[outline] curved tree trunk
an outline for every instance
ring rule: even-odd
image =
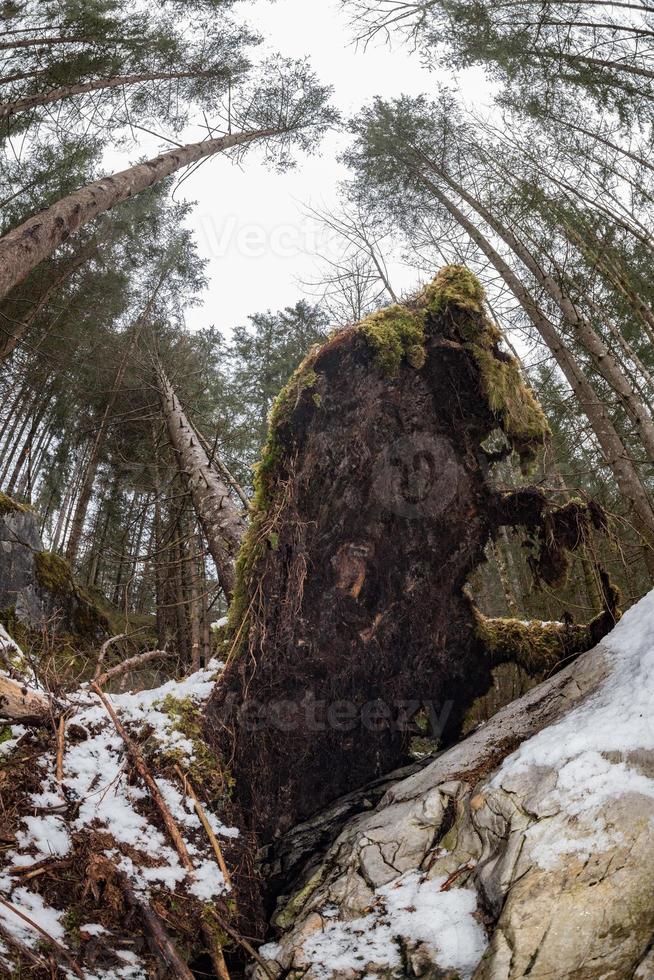
[[[86,224],[120,203],[158,183],[179,169],[224,150],[281,133],[284,129],[272,128],[226,135],[222,137],[175,148],[150,160],[89,184],[52,205],[0,238],[0,299],[25,278],[39,262],[54,252],[57,247]]]
[[[161,364],[157,362],[156,366],[158,383],[163,411],[170,439],[177,461],[178,466],[187,487],[217,570],[219,582],[228,601],[232,598],[234,586],[234,563],[246,526],[246,521],[231,499],[228,485],[220,478],[197,434],[185,414],[170,382]]]

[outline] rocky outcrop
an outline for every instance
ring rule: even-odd
[[[654,597],[653,592],[632,609],[598,647],[503,710],[465,740],[387,791],[374,810],[351,819],[321,860],[312,862],[273,917],[277,938],[260,950],[268,971],[278,976],[315,980],[407,977],[512,980],[519,978],[641,978],[653,976],[654,902],[654,726],[651,720],[654,676]],[[259,965],[252,974],[262,980],[267,972]]]
[[[69,566],[62,558],[45,550],[39,531],[36,514],[28,507],[0,493],[0,614],[12,632],[16,626],[29,630],[40,630],[46,626],[56,632],[67,632],[95,639],[106,633],[107,623],[90,598],[75,582]]]

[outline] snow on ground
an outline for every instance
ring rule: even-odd
[[[476,891],[470,887],[441,891],[446,880],[445,876],[427,879],[417,871],[410,871],[377,890],[373,910],[367,915],[350,921],[326,922],[324,930],[309,937],[303,948],[317,978],[338,976],[369,963],[373,969],[393,969],[401,967],[403,961],[400,943],[427,944],[441,968],[455,970],[461,978],[471,977],[486,948],[487,941],[484,929],[474,916],[477,906]],[[264,955],[275,957],[275,947],[263,947]],[[322,914],[328,919],[331,911],[327,908]]]
[[[66,856],[72,848],[71,833],[92,827],[110,834],[116,846],[105,851],[130,878],[136,890],[146,894],[153,885],[175,890],[180,885],[197,898],[207,902],[225,890],[224,880],[190,798],[183,794],[180,786],[160,776],[156,781],[183,835],[196,870],[192,877],[183,867],[165,835],[138,810],[138,804],[149,796],[141,784],[129,785],[126,776],[127,762],[124,744],[95,693],[83,688],[70,697],[70,722],[86,733],[86,739],[67,740],[63,768],[63,788],[55,784],[55,752],[45,752],[37,759],[42,778],[39,790],[31,795],[32,812],[23,817],[16,839],[16,848],[5,853],[5,869],[28,865],[49,857],[55,860]],[[214,660],[205,668],[180,681],[172,680],[155,689],[109,696],[120,719],[133,734],[147,726],[160,751],[174,753],[184,771],[194,760],[194,743],[175,727],[175,719],[162,708],[167,696],[199,705],[208,699],[222,664]],[[24,886],[8,873],[0,875],[0,897],[30,917],[58,942],[66,941],[61,912],[46,905],[40,895]],[[0,924],[23,943],[35,948],[43,937],[8,909],[0,904]],[[142,966],[128,955],[124,968],[112,969],[110,976],[134,980],[147,976]],[[13,725],[12,737],[0,746],[2,756],[10,754],[27,729]],[[138,864],[119,852],[120,844],[129,845],[143,854],[148,864]],[[224,826],[214,814],[207,815],[215,833],[234,837],[239,831]],[[76,818],[67,821],[63,815],[72,802],[77,802]],[[109,980],[109,974],[86,972],[87,980]],[[102,929],[90,923],[90,929]]]
[[[492,785],[509,788],[513,778],[537,767],[556,771],[556,782],[542,806],[552,813],[552,820],[541,819],[526,833],[532,855],[541,867],[552,868],[567,855],[575,854],[582,859],[598,851],[605,851],[621,842],[620,828],[611,822],[610,808],[604,805],[628,793],[654,798],[654,780],[639,772],[627,756],[640,750],[654,750],[654,721],[652,715],[654,700],[654,594],[653,590],[629,610],[603,642],[611,658],[611,672],[599,690],[587,701],[569,713],[559,722],[548,727],[526,742],[506,760],[492,781]]]

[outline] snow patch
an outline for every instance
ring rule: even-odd
[[[180,829],[196,869],[192,875],[182,865],[166,836],[140,810],[149,793],[139,784],[129,785],[127,779],[128,762],[125,746],[98,697],[86,687],[69,697],[70,720],[87,734],[85,739],[65,742],[62,788],[54,783],[55,759],[54,751],[44,753],[38,760],[38,771],[42,774],[41,785],[31,796],[27,810],[37,810],[24,817],[16,837],[16,849],[6,854],[6,867],[27,866],[45,858],[64,858],[72,848],[71,833],[93,828],[110,834],[115,845],[105,852],[131,880],[135,889],[146,897],[154,886],[176,891],[180,886],[195,897],[208,902],[227,888],[191,799],[184,796],[180,786],[162,777],[154,777]],[[121,722],[135,734],[147,726],[161,751],[173,753],[183,769],[194,762],[194,743],[175,727],[175,719],[162,709],[167,696],[201,705],[212,692],[221,663],[214,659],[203,669],[181,680],[170,680],[156,689],[110,696]],[[0,874],[0,895],[33,920],[62,945],[67,945],[62,919],[65,914],[47,906],[39,894],[21,886],[9,874]],[[85,970],[85,980],[146,980],[148,974],[136,954],[122,951],[123,966],[109,970]],[[43,937],[4,906],[0,906],[0,922],[21,941],[34,947]],[[10,739],[0,745],[1,754],[10,755],[27,729],[14,724]],[[215,833],[232,837],[238,835],[238,829],[225,827],[214,813],[206,814]],[[122,854],[119,845],[128,845],[143,855],[143,863]],[[101,925],[89,922],[82,931],[94,936],[104,931]],[[67,822],[63,814],[74,803],[78,804],[75,817]],[[0,960],[6,950],[0,947]]]
[[[60,943],[64,940],[65,930],[61,920],[64,914],[47,905],[38,893],[29,891],[25,886],[13,890],[10,901],[11,905],[30,918],[50,936]],[[43,935],[4,905],[0,905],[0,922],[12,935],[25,944],[33,948],[43,939]]]
[[[512,778],[535,768],[553,769],[557,774],[556,784],[543,802],[544,809],[555,814],[551,819],[542,819],[527,832],[532,856],[542,868],[553,868],[561,857],[576,854],[583,859],[593,853],[603,852],[620,843],[621,834],[602,811],[606,804],[628,794],[636,794],[654,799],[654,780],[633,769],[625,757],[639,750],[654,751],[654,726],[651,707],[654,702],[654,594],[653,590],[629,610],[602,643],[610,658],[611,671],[599,690],[584,703],[521,745],[517,751],[508,757],[491,782],[496,787],[509,786]]]
[[[477,897],[473,888],[462,888],[440,891],[446,880],[445,876],[425,880],[419,872],[411,871],[377,890],[375,907],[370,914],[348,922],[328,920],[322,932],[310,936],[302,946],[317,978],[324,980],[364,966],[394,969],[402,966],[400,942],[416,945],[423,943],[429,947],[439,967],[455,970],[463,978],[471,977],[487,946],[485,931],[475,917]],[[259,951],[271,958],[278,955],[280,949],[271,944]]]

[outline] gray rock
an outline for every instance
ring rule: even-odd
[[[654,934],[654,797],[646,792],[624,792],[601,802],[594,796],[583,813],[568,812],[556,802],[557,770],[546,765],[501,768],[506,757],[524,741],[565,717],[574,708],[591,701],[611,675],[611,653],[602,644],[497,714],[479,730],[420,770],[390,786],[374,809],[350,819],[321,860],[315,861],[275,920],[281,932],[269,954],[268,965],[275,976],[301,976],[308,980],[467,976],[479,980],[517,980],[522,977],[591,980],[654,977],[651,947]],[[384,890],[406,882],[408,874],[433,884],[435,893],[462,888],[475,891],[477,910],[473,917],[485,927],[488,946],[477,966],[460,973],[432,945],[409,933],[404,922],[384,917]],[[357,921],[372,923],[371,914],[398,955],[388,963],[371,945],[356,961],[334,966],[314,952],[317,938],[341,929],[356,935]],[[630,764],[636,774],[652,775],[654,753],[640,749],[613,761]],[[543,845],[554,853],[554,860],[543,862]],[[251,976],[264,980],[265,972],[256,965]],[[608,832],[611,846],[602,845]]]

